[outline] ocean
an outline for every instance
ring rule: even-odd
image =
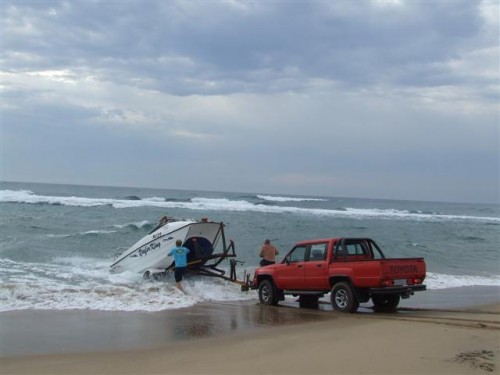
[[[321,197],[201,191],[2,182],[0,192],[0,311],[35,309],[50,309],[55,310],[82,309],[112,311],[157,311],[180,308],[211,301],[258,300],[256,291],[242,292],[238,285],[219,279],[188,275],[183,283],[187,296],[176,289],[171,274],[161,281],[143,280],[142,275],[126,272],[114,275],[109,269],[116,249],[129,247],[149,232],[162,216],[197,219],[204,217],[225,223],[226,238],[234,240],[238,260],[242,261],[237,270],[240,280],[247,274],[252,274],[259,262],[258,253],[266,237],[280,250],[280,261],[296,241],[315,238],[340,237],[371,237],[381,246],[387,257],[425,257],[428,273],[426,283],[429,289],[456,288],[474,286],[500,286],[500,206],[492,204],[478,204]],[[221,266],[228,271],[230,265],[226,261]]]

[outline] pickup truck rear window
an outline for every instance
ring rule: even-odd
[[[385,257],[381,250],[373,240],[369,239],[344,239],[334,247],[335,255],[334,259],[340,261],[344,260],[348,261],[357,260],[384,259]]]
[[[368,254],[367,247],[366,243],[362,242],[363,243],[358,243],[346,244],[345,249],[346,247],[347,255],[366,255]]]
[[[370,259],[372,253],[370,250],[369,244],[363,240],[350,240],[343,242],[342,246],[338,246],[336,252],[338,260],[355,260]]]

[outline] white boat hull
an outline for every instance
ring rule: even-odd
[[[175,245],[177,240],[181,240],[184,246],[188,247],[190,251],[188,258],[188,262],[199,263],[203,263],[203,257],[211,255],[221,232],[222,224],[220,223],[204,221],[184,220],[178,221],[170,222],[148,234],[127,250],[116,259],[110,267],[113,272],[122,272],[127,271],[143,273],[153,270],[164,270],[173,264],[173,258],[167,255]]]

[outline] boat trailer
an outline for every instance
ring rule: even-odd
[[[191,274],[203,276],[219,278],[236,284],[240,285],[242,291],[248,291],[250,283],[250,274],[245,271],[244,273],[243,280],[237,280],[236,270],[237,264],[243,264],[243,261],[236,260],[235,245],[233,240],[229,240],[229,245],[227,245],[223,230],[221,231],[222,243],[222,252],[216,254],[212,254],[207,256],[203,256],[198,244],[194,241],[196,259],[187,263],[186,274]],[[159,280],[165,277],[168,272],[173,272],[175,269],[175,264],[174,262],[164,270],[165,272],[156,273],[152,275],[149,272],[145,272],[143,276],[146,280],[152,276],[155,280]],[[228,258],[230,267],[229,276],[226,275],[226,271],[217,267]],[[223,224],[221,222],[221,228],[223,228]],[[210,261],[215,261],[209,264]]]

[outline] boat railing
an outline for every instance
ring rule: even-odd
[[[171,217],[163,216],[158,223],[148,234],[151,234],[167,224],[170,223],[181,221],[185,221],[190,220],[192,219],[180,219]]]

